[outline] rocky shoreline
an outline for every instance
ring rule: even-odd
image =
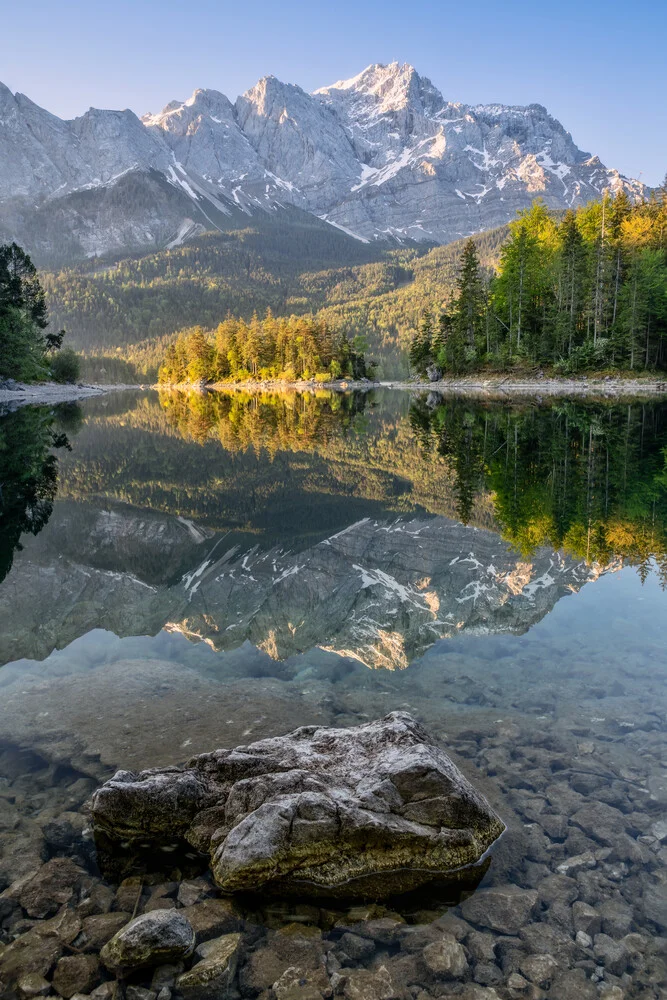
[[[13,380],[0,381],[0,404],[9,404],[9,408],[14,408],[21,405],[45,405],[76,401],[110,392],[132,389],[139,390],[148,386],[125,384],[63,384],[51,382],[30,384],[17,382]]]
[[[471,377],[431,381],[405,380],[337,380],[323,383],[310,380],[288,381],[276,380],[232,382],[160,384],[153,388],[184,391],[264,391],[279,392],[288,391],[315,392],[322,389],[341,392],[354,391],[370,391],[376,389],[395,389],[404,391],[433,392],[443,395],[466,395],[483,398],[542,397],[562,397],[627,398],[667,396],[667,380],[645,379],[583,377],[576,379],[494,377],[488,378]]]

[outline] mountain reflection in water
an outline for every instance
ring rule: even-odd
[[[59,494],[48,530],[29,541],[0,596],[0,611],[8,624],[0,641],[2,660],[42,657],[99,626],[121,636],[176,631],[220,650],[236,648],[247,640],[276,660],[320,646],[374,667],[404,668],[437,639],[460,633],[522,632],[541,619],[562,596],[629,562],[644,579],[654,569],[664,586],[667,572],[667,405],[560,402],[517,406],[391,393],[338,395],[322,393],[166,393],[92,400],[72,451],[61,460]],[[41,531],[51,512],[56,463],[47,445],[65,443],[53,438],[52,419],[33,409],[5,416],[4,493],[5,507],[26,512],[8,536],[12,550],[21,530]],[[45,484],[25,498],[25,482],[34,483],[36,464]],[[33,515],[31,495],[45,497]]]

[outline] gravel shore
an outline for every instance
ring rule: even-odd
[[[141,385],[111,384],[106,385],[96,384],[72,384],[44,383],[36,384],[14,383],[11,388],[6,388],[0,383],[0,403],[11,403],[15,405],[30,404],[37,405],[76,401],[108,392],[129,389],[142,389]]]

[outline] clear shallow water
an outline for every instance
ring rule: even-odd
[[[402,707],[416,714],[509,823],[479,891],[511,885],[538,894],[536,904],[513,932],[459,908],[389,914],[381,928],[370,919],[386,912],[334,912],[295,907],[240,915],[246,934],[237,988],[249,996],[270,988],[290,965],[306,970],[300,990],[386,997],[491,989],[499,996],[660,996],[665,977],[660,951],[665,928],[665,640],[666,406],[658,404],[521,406],[420,399],[389,392],[368,397],[207,397],[108,396],[54,415],[36,409],[4,418],[3,564],[0,705],[0,885],[7,885],[50,858],[72,854],[97,878],[93,846],[85,831],[86,799],[113,770],[177,763],[196,752],[244,743],[306,724],[352,725]],[[466,966],[452,979],[424,964],[422,949],[445,932],[460,938]],[[10,941],[31,917],[13,907],[3,917],[3,940]],[[283,932],[292,919],[314,932],[289,950]],[[171,872],[163,898],[176,904],[179,873]],[[340,942],[348,925],[372,947]],[[138,905],[151,905],[153,890],[147,887]],[[121,888],[110,912],[125,909]],[[327,982],[319,976],[325,951]]]

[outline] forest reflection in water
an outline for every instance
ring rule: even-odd
[[[55,411],[42,407],[26,406],[11,414],[0,418],[0,584],[13,566],[14,553],[21,550],[21,536],[27,533],[37,535],[47,523],[51,515],[57,491],[58,467],[56,450],[72,448],[64,428],[78,428],[81,418],[79,406],[63,404]]]
[[[605,563],[619,557],[636,566],[643,578],[654,569],[667,585],[667,403],[638,401],[619,403],[560,400],[543,403],[481,402],[462,397],[444,397],[432,392],[411,399],[406,420],[419,444],[420,474],[415,471],[414,441],[392,437],[391,460],[395,473],[409,481],[448,468],[453,488],[451,513],[463,524],[476,523],[479,498],[489,497],[494,520],[504,539],[526,556],[543,544],[583,559]],[[230,454],[251,449],[268,452],[313,450],[328,456],[333,440],[350,440],[350,459],[357,450],[354,439],[366,436],[375,442],[377,454],[388,441],[367,418],[375,405],[374,393],[337,394],[321,391],[313,394],[235,393],[161,393],[160,400],[168,421],[186,440],[202,444],[216,438]]]

